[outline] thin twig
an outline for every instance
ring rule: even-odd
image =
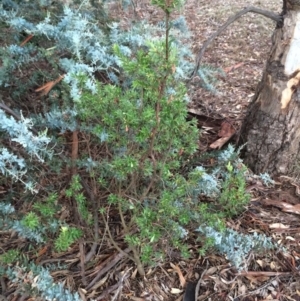
[[[124,281],[129,277],[129,273],[132,268],[132,267],[130,268],[123,273],[123,274],[120,278],[118,282],[118,287],[112,299],[111,300],[111,301],[115,301],[118,297],[119,296],[121,296],[122,288],[123,290]]]
[[[80,243],[79,241],[80,258],[80,272],[83,285],[86,286],[87,284],[87,282],[85,272],[85,264],[84,266],[85,260],[84,247],[83,243],[83,239],[81,239]]]
[[[94,285],[100,278],[101,276],[105,274],[121,260],[124,257],[124,253],[126,256],[129,251],[130,253],[130,249],[128,248],[124,250],[123,250],[116,255],[112,261],[111,261],[105,266],[99,270],[96,276],[88,285],[85,289],[87,290],[91,289]]]
[[[5,104],[0,102],[0,108],[7,112],[8,113],[13,116],[18,120],[21,120],[21,117],[16,113],[12,110],[6,105]]]
[[[108,225],[108,222],[104,214],[102,212],[102,217],[104,221],[106,229],[107,232],[109,236],[109,240],[117,251],[118,251],[134,262],[135,262],[135,259],[131,256],[123,251],[117,244],[113,238]]]
[[[87,184],[84,179],[80,178],[82,185],[92,202],[93,209],[94,227],[94,242],[89,252],[85,257],[84,263],[88,262],[92,258],[96,251],[98,245],[99,235],[99,224],[97,208],[96,204],[96,200],[93,192],[92,192]]]
[[[243,298],[250,295],[256,294],[260,292],[264,289],[271,285],[274,280],[275,279],[271,279],[271,280],[262,285],[258,288],[252,291],[250,291],[246,293],[241,294],[235,297],[234,299],[238,300],[239,298],[243,297]]]

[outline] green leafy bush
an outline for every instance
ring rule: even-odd
[[[57,251],[66,251],[71,245],[72,244],[80,238],[82,234],[82,231],[78,229],[73,227],[63,226],[61,229],[60,233],[58,237],[55,241],[55,247]]]
[[[29,213],[25,215],[21,221],[21,222],[24,227],[28,227],[29,229],[33,230],[37,228],[38,228],[39,224],[39,219],[35,212],[29,212]]]
[[[58,206],[56,205],[58,197],[58,194],[56,193],[52,193],[45,199],[47,200],[43,201],[40,200],[34,203],[33,207],[43,218],[47,218],[49,221],[49,218],[53,218],[55,214],[58,210]]]
[[[246,182],[245,173],[247,169],[242,163],[236,168],[233,167],[230,161],[229,161],[226,167],[228,171],[222,184],[222,192],[220,196],[219,202],[224,213],[225,217],[231,217],[240,213],[245,209],[244,205],[247,205],[250,199],[250,194],[246,192]]]
[[[89,212],[87,206],[87,201],[82,191],[84,189],[83,188],[80,182],[80,179],[79,175],[76,175],[72,177],[72,180],[70,186],[66,191],[66,196],[71,199],[72,197],[76,201],[78,210],[77,209],[78,213],[79,214],[83,221],[85,221],[88,226],[92,223],[92,216]]]
[[[15,249],[11,249],[9,250],[3,254],[0,255],[0,263],[4,264],[4,265],[8,264],[12,264],[16,262],[19,259],[20,255],[20,251]]]
[[[188,197],[187,181],[184,177],[179,175],[180,168],[197,149],[198,130],[194,121],[187,122],[186,90],[183,84],[175,80],[174,73],[177,63],[176,47],[167,48],[164,41],[157,40],[147,43],[147,50],[140,49],[134,57],[127,57],[121,54],[119,47],[115,45],[115,52],[120,58],[124,78],[130,78],[131,82],[128,87],[121,87],[110,84],[98,84],[97,93],[93,94],[82,87],[82,101],[78,104],[79,115],[87,126],[98,124],[91,129],[95,137],[107,150],[106,155],[99,163],[98,168],[93,168],[93,174],[97,176],[101,187],[110,193],[108,200],[110,204],[118,207],[121,222],[126,234],[126,240],[132,248],[136,249],[144,263],[150,262],[162,253],[166,240],[171,245],[180,246],[179,239],[184,237],[180,224],[188,224],[191,219],[188,206],[182,205]],[[137,226],[140,231],[136,234],[132,234],[132,230]],[[197,202],[190,207],[197,207]],[[79,79],[84,82],[86,78]]]

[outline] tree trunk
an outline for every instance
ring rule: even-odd
[[[283,22],[276,27],[272,40],[273,44],[263,77],[257,88],[256,94],[250,106],[245,120],[241,130],[240,139],[241,143],[247,143],[244,149],[244,161],[256,174],[267,172],[271,175],[290,174],[299,173],[300,154],[300,0],[283,0]]]

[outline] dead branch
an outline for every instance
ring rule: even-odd
[[[84,263],[85,263],[89,262],[96,252],[97,246],[98,246],[99,234],[99,230],[98,211],[98,206],[95,195],[91,189],[89,187],[85,180],[81,177],[80,179],[82,185],[89,197],[92,202],[93,208],[94,228],[94,241],[92,246],[89,252],[85,257]]]
[[[273,20],[278,23],[282,21],[282,16],[274,13],[270,11],[250,6],[245,8],[234,15],[228,18],[228,20],[213,34],[207,39],[200,50],[196,60],[196,66],[191,76],[191,80],[197,73],[203,56],[208,46],[212,43],[214,39],[218,36],[225,30],[226,30],[229,25],[238,19],[243,15],[247,13],[251,12],[262,15]]]

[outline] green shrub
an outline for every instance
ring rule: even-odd
[[[130,86],[122,88],[111,84],[98,84],[97,93],[93,94],[82,88],[82,100],[78,105],[79,109],[79,115],[87,126],[97,124],[92,131],[95,137],[107,151],[105,157],[101,158],[98,168],[93,168],[93,174],[97,175],[99,184],[110,193],[108,200],[110,204],[119,208],[120,220],[125,231],[125,238],[131,247],[135,249],[144,263],[149,263],[161,256],[162,251],[167,244],[179,246],[178,240],[185,236],[181,233],[181,225],[187,225],[191,219],[189,212],[189,206],[184,206],[185,199],[188,204],[187,180],[179,175],[181,166],[196,152],[199,134],[194,121],[187,122],[186,90],[183,84],[175,80],[174,73],[177,64],[176,47],[166,48],[165,42],[159,40],[148,43],[148,50],[140,49],[135,57],[127,57],[121,54],[119,48],[115,45],[115,53],[119,55],[124,76],[131,79]],[[132,234],[135,227],[138,227],[138,234]],[[197,205],[189,204],[196,209]],[[168,55],[166,60],[166,50]]]
[[[40,222],[38,216],[33,212],[29,212],[29,213],[25,215],[21,222],[24,227],[28,227],[29,229],[34,230],[38,228]]]
[[[230,161],[229,161],[226,167],[228,172],[226,175],[224,180],[222,184],[222,192],[220,196],[219,203],[226,217],[231,217],[236,215],[240,213],[245,209],[245,205],[247,205],[250,199],[250,194],[246,192],[246,182],[245,173],[248,169],[242,164],[240,164],[237,169],[233,167]]]
[[[0,263],[3,264],[12,264],[16,262],[19,258],[20,257],[20,253],[19,250],[13,249],[11,249],[4,253],[5,254],[0,255]]]
[[[78,229],[73,227],[63,226],[61,229],[60,233],[58,237],[55,241],[55,249],[60,252],[61,251],[66,251],[71,245],[72,244],[80,238],[82,234],[82,231]]]
[[[77,211],[80,216],[82,219],[87,225],[91,225],[92,221],[92,216],[89,212],[87,206],[87,201],[82,191],[84,189],[83,188],[80,182],[80,178],[78,174],[72,177],[72,178],[70,186],[66,191],[66,195],[69,199],[73,198],[76,202],[77,206]]]

